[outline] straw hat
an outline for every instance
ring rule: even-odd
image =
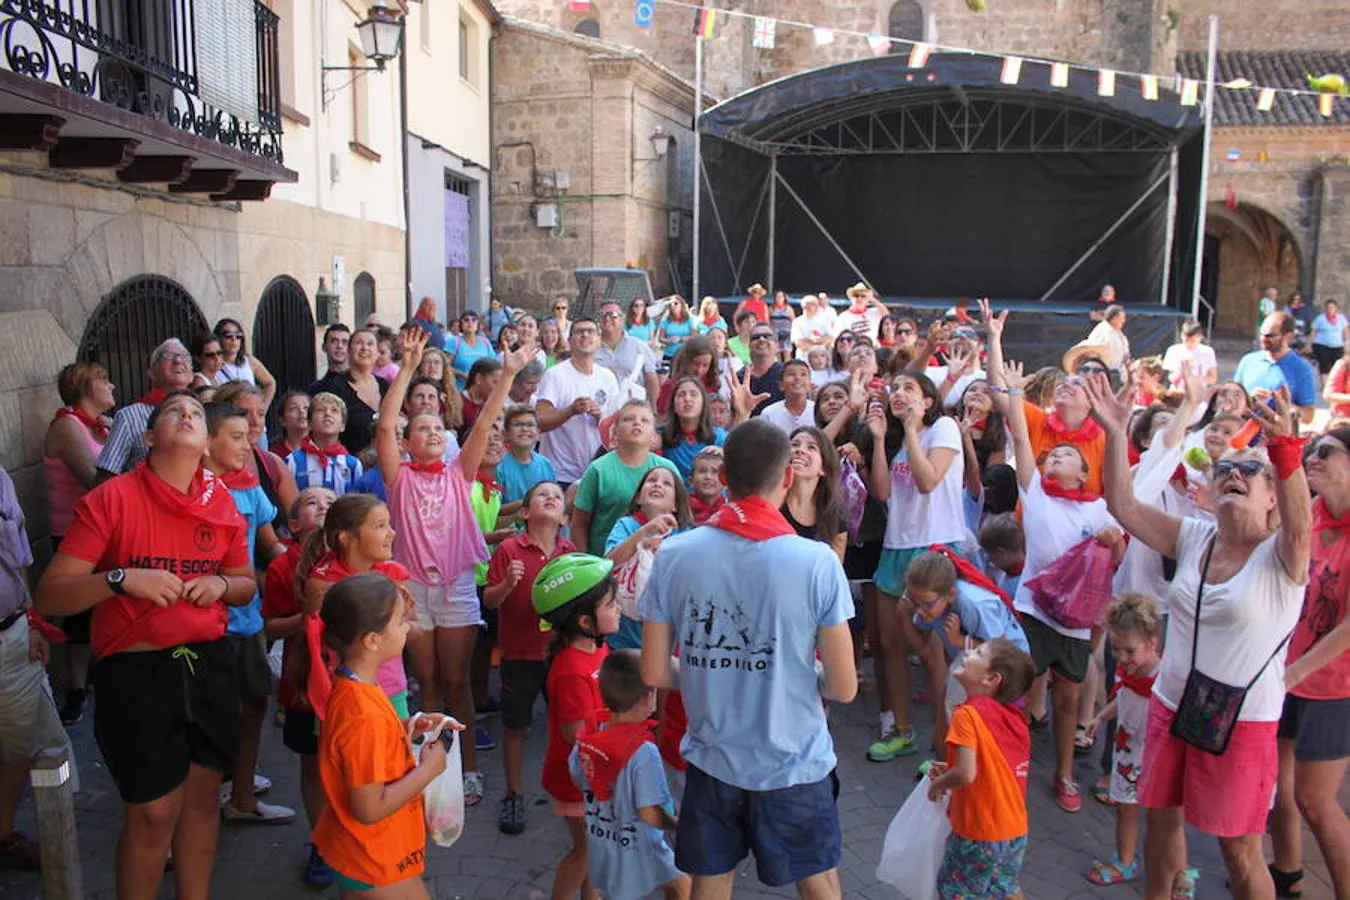
[[[1065,352],[1062,358],[1062,367],[1066,373],[1073,374],[1085,358],[1094,357],[1100,360],[1105,360],[1111,350],[1105,345],[1083,341],[1074,345]]]
[[[846,296],[851,300],[855,299],[856,294],[870,293],[872,289],[863,282],[859,282],[847,289]]]
[[[766,289],[761,284],[757,283],[751,286],[747,289],[747,293],[752,296],[761,297],[767,294]]]

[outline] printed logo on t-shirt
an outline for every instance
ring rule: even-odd
[[[754,624],[738,602],[731,606],[723,605],[712,599],[702,601],[692,597],[687,600],[688,624],[682,640],[683,665],[696,668],[715,669],[728,669],[759,672],[771,668],[777,640],[771,633],[766,639],[753,634]]]
[[[216,529],[211,525],[203,523],[196,526],[193,533],[193,541],[198,550],[204,553],[210,553],[214,551],[216,547],[217,539]]]
[[[635,824],[618,825],[614,817],[605,814],[610,804],[599,803],[591,791],[584,791],[586,811],[587,830],[592,837],[610,842],[620,849],[626,849],[637,845],[637,829]]]
[[[397,863],[397,869],[400,874],[421,865],[424,861],[424,849],[420,848],[414,850]]]
[[[183,559],[161,556],[133,555],[126,564],[126,568],[151,568],[169,572],[176,575],[193,577],[216,574],[220,568],[220,561],[213,559]]]
[[[595,391],[593,399],[602,409],[606,407],[608,400],[608,394],[603,388]]]
[[[910,466],[907,460],[896,459],[892,464],[891,469],[891,474],[894,481],[902,484],[907,483],[912,480],[912,474]]]

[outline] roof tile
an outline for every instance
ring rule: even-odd
[[[1256,109],[1260,87],[1307,89],[1307,77],[1339,72],[1350,79],[1350,52],[1329,50],[1251,51],[1219,51],[1216,61],[1216,83],[1215,124],[1223,126],[1350,127],[1350,99],[1337,98],[1330,117],[1321,117],[1316,96],[1277,93],[1270,112],[1261,112]],[[1177,66],[1182,77],[1204,80],[1207,55],[1203,50],[1178,53]],[[1233,90],[1221,88],[1222,83],[1243,77],[1253,83],[1252,89]]]

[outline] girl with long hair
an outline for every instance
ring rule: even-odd
[[[658,329],[658,339],[663,348],[664,358],[670,363],[683,347],[694,335],[694,324],[685,299],[675,294],[669,300],[665,315]]]
[[[712,424],[711,410],[704,384],[696,378],[682,375],[674,381],[669,408],[662,432],[662,454],[676,466],[681,477],[687,481],[691,477],[694,458],[707,446],[722,446],[726,439],[726,431]]]
[[[656,467],[646,472],[639,482],[625,515],[616,521],[605,541],[605,556],[619,566],[626,564],[637,554],[640,546],[654,553],[665,537],[693,527],[693,518],[684,480],[665,467]],[[634,610],[625,610],[618,631],[608,642],[612,649],[637,649],[641,647],[642,625]],[[640,585],[632,593],[640,593]]]
[[[829,544],[843,562],[849,536],[839,489],[840,460],[832,442],[817,426],[801,426],[792,432],[790,463],[794,479],[782,509],[785,518],[800,536]]]
[[[707,334],[712,328],[720,328],[725,331],[728,327],[726,320],[722,317],[717,300],[711,296],[705,296],[700,303],[698,311],[698,318],[696,324],[696,329],[699,334]]]
[[[625,319],[625,329],[629,335],[645,343],[650,343],[652,339],[652,324],[647,312],[647,304],[644,298],[636,298],[630,302]]]
[[[444,351],[429,346],[424,352],[415,376],[429,378],[441,384],[441,392],[443,419],[445,427],[448,431],[457,433],[463,424],[463,405],[454,375],[447,363]]]
[[[283,460],[298,449],[309,434],[309,418],[310,396],[304,390],[289,390],[280,398],[280,427],[272,442],[273,449]]]
[[[256,385],[261,389],[265,408],[269,408],[277,390],[276,380],[260,360],[247,354],[243,327],[238,321],[231,318],[222,318],[214,325],[213,332],[219,340],[222,354],[220,371],[216,377],[216,383],[221,384],[231,381],[244,381]]]
[[[660,415],[668,412],[675,382],[684,377],[692,377],[699,381],[707,393],[718,393],[721,386],[720,371],[716,363],[713,341],[706,337],[699,335],[690,338],[672,362],[671,371],[667,381],[663,384],[657,400],[657,411]]]

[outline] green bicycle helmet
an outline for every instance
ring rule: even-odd
[[[583,553],[575,552],[557,557],[546,564],[536,578],[532,590],[532,606],[541,620],[540,629],[545,631],[550,630],[550,622],[571,603],[589,592],[608,578],[614,566],[613,561]]]

